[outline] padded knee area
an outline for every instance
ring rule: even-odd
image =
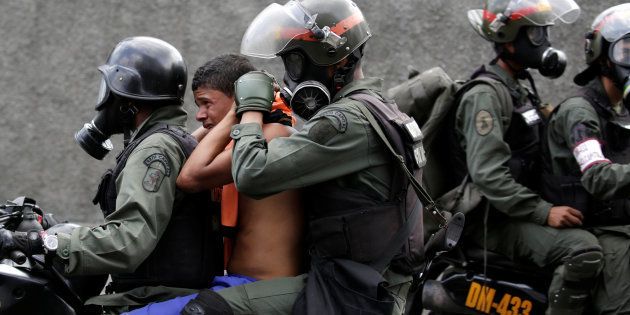
[[[197,297],[188,302],[183,309],[180,314],[183,315],[208,315],[213,314],[230,315],[234,314],[232,310],[226,300],[215,292],[211,290],[203,290],[199,292]]]
[[[565,273],[564,280],[572,282],[580,282],[584,280],[589,280],[595,278],[599,273],[603,264],[603,253],[600,246],[591,246],[573,251],[565,260],[564,264],[565,268]]]

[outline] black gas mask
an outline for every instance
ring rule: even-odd
[[[108,139],[115,134],[125,133],[125,146],[130,138],[130,132],[133,127],[133,120],[135,115],[139,110],[127,100],[125,100],[111,93],[104,80],[102,79],[96,106],[97,114],[90,122],[85,124],[82,129],[75,133],[75,140],[83,150],[96,159],[101,160],[113,149],[112,142]]]
[[[506,52],[508,58],[518,62],[528,68],[537,69],[541,75],[551,78],[558,78],[564,73],[567,61],[565,53],[552,47],[549,41],[549,26],[528,26],[522,28],[513,43],[515,52],[511,54]]]
[[[611,44],[608,50],[609,54],[609,59],[612,64],[611,68],[604,70],[623,94],[623,102],[626,107],[630,107],[630,34],[625,35]]]
[[[281,94],[287,104],[289,104],[294,113],[305,120],[308,120],[323,107],[330,104],[332,98],[337,92],[351,81],[354,74],[354,70],[362,54],[362,46],[347,57],[347,63],[342,67],[332,70],[330,66],[322,66],[314,64],[305,54],[298,50],[291,51],[286,53],[281,56],[285,66],[284,85]]]

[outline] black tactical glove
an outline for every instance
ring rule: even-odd
[[[29,256],[32,255],[45,253],[44,252],[43,240],[39,233],[34,231],[28,232],[12,232],[5,229],[0,229],[0,255],[5,256],[13,250],[18,250]]]
[[[227,315],[233,315],[234,313],[226,300],[215,292],[208,289],[200,291],[196,298],[189,301],[184,307],[180,313],[182,315],[208,315],[212,314]]]
[[[278,123],[287,126],[291,127],[293,125],[291,116],[290,116],[285,113],[280,109],[277,109],[269,113],[265,113],[263,117],[263,122],[264,124],[273,123]]]
[[[270,113],[274,99],[274,90],[275,80],[269,73],[262,71],[252,71],[240,77],[235,83],[235,88],[236,114],[240,117],[245,111],[259,111],[265,113]]]

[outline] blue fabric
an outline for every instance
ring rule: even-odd
[[[146,306],[123,314],[132,315],[179,315],[181,311],[188,302],[196,297],[198,294],[192,294],[187,296],[177,297],[173,299],[161,302],[151,303]],[[232,274],[225,276],[215,277],[211,285],[210,289],[216,291],[234,286],[242,285],[257,281],[256,279],[238,274]]]

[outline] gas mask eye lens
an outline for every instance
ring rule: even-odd
[[[283,56],[284,66],[285,64],[285,69],[288,74],[290,78],[296,81],[300,80],[302,76],[304,64],[304,58],[302,54],[296,52],[292,52]]]
[[[548,27],[534,26],[529,26],[531,27],[527,27],[526,31],[528,38],[532,44],[536,46],[540,46],[546,43],[548,39],[549,35],[548,31]]]
[[[616,64],[623,66],[630,66],[630,36],[626,36],[616,41],[612,46],[610,50],[611,54],[610,59]]]
[[[97,106],[96,105],[97,108],[103,104],[107,99],[109,95],[109,90],[106,83],[105,78],[101,77],[99,90],[96,102]]]

